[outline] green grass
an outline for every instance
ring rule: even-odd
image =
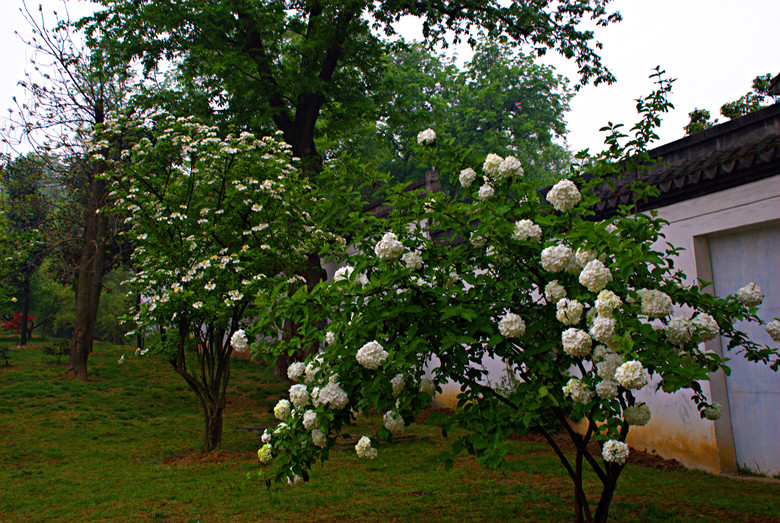
[[[379,447],[379,458],[373,461],[359,460],[351,449],[333,450],[330,461],[313,469],[312,481],[299,488],[276,484],[269,489],[257,480],[246,480],[246,475],[259,469],[255,455],[260,434],[238,429],[247,426],[267,427],[274,423],[271,409],[290,384],[276,380],[267,367],[234,360],[221,451],[204,456],[198,453],[202,436],[201,415],[192,393],[163,360],[133,357],[132,349],[99,344],[89,359],[90,380],[83,384],[65,379],[65,365],[35,346],[9,349],[9,367],[0,366],[0,521],[419,521],[571,521],[572,490],[560,464],[544,444],[526,441],[510,441],[512,457],[501,471],[484,470],[466,456],[448,473],[434,458],[449,445],[434,428],[422,425],[409,428],[419,438]],[[630,465],[621,478],[612,512],[612,521],[777,521],[778,484],[725,478],[692,471],[666,471]],[[590,493],[594,493],[598,483],[589,477]],[[124,352],[125,364],[116,364]],[[12,346],[7,338],[1,346]]]

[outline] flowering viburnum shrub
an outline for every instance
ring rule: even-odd
[[[451,465],[457,452],[467,449],[487,465],[499,465],[506,451],[499,436],[531,430],[546,432],[544,419],[556,419],[575,445],[579,467],[562,458],[575,486],[578,515],[597,506],[595,519],[603,521],[629,451],[625,441],[631,426],[652,423],[652,410],[636,398],[637,391],[659,388],[668,392],[686,389],[704,418],[718,413],[699,383],[725,364],[721,356],[705,350],[702,342],[719,334],[753,360],[777,364],[777,349],[756,345],[733,327],[735,320],[762,321],[734,296],[723,299],[704,293],[675,268],[667,247],[661,241],[662,220],[627,208],[616,215],[598,221],[591,209],[600,199],[592,193],[616,160],[637,161],[630,153],[585,165],[588,181],[575,176],[544,197],[524,178],[522,169],[495,154],[478,163],[455,151],[443,162],[430,157],[431,165],[449,165],[459,191],[456,195],[409,193],[397,187],[387,195],[391,210],[386,221],[367,217],[349,254],[341,252],[338,260],[366,276],[367,285],[355,286],[343,281],[324,282],[305,293],[278,302],[276,313],[313,326],[312,307],[323,303],[335,341],[309,362],[317,369],[308,385],[318,425],[306,427],[303,409],[297,409],[271,437],[274,465],[263,470],[269,481],[302,476],[327,453],[338,435],[361,414],[378,413],[382,417],[374,435],[360,439],[355,450],[360,456],[382,459],[382,444],[407,427],[445,381],[460,385],[458,408],[450,416],[432,415],[445,431],[457,426],[469,432],[457,440],[447,461]],[[517,381],[510,389],[490,385],[483,362],[487,358],[500,359]],[[582,467],[592,469],[604,487],[596,505],[584,504]],[[585,433],[574,432],[567,419],[585,420]],[[602,452],[592,456],[586,447],[594,439]],[[324,340],[325,330],[311,328],[311,337]],[[325,397],[329,387],[338,390],[338,401]],[[654,189],[637,187],[638,198]],[[434,154],[427,146],[421,154]]]
[[[216,129],[200,124],[192,118],[178,118],[160,112],[110,118],[101,136],[124,147],[106,174],[119,215],[127,225],[126,240],[133,245],[131,285],[141,297],[140,304],[129,319],[136,328],[146,334],[149,354],[162,353],[199,396],[206,420],[205,451],[218,447],[221,436],[221,416],[232,351],[243,352],[249,348],[249,339],[242,326],[242,318],[257,316],[256,300],[271,293],[278,285],[297,286],[290,269],[304,262],[304,253],[315,250],[328,238],[311,219],[312,192],[300,178],[296,160],[291,157],[288,146],[275,137],[256,137],[248,133],[223,136]]]

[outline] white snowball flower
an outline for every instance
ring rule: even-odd
[[[313,429],[311,432],[312,441],[314,445],[320,448],[324,449],[327,444],[327,439],[325,433],[318,429]]]
[[[719,325],[713,317],[705,313],[700,313],[695,316],[691,322],[692,326],[698,329],[699,337],[700,341],[708,341],[715,338],[719,334],[720,330]]]
[[[498,327],[501,335],[507,338],[517,338],[521,336],[525,333],[526,325],[523,319],[518,315],[509,311],[499,320]]]
[[[615,335],[616,321],[614,318],[601,316],[597,316],[593,322],[589,331],[591,336],[596,340],[609,346],[613,344],[613,339]]]
[[[576,378],[572,378],[562,389],[565,395],[571,398],[574,402],[586,404],[592,399],[593,393],[584,382]]]
[[[661,318],[672,313],[673,303],[671,299],[668,295],[661,291],[653,289],[639,289],[638,293],[641,299],[641,312],[649,318]]]
[[[459,177],[459,181],[462,187],[466,188],[470,186],[476,180],[477,174],[473,168],[469,167],[460,171]]]
[[[482,236],[476,235],[473,232],[470,238],[470,243],[476,248],[481,248],[485,246],[487,242],[486,238]]]
[[[574,357],[584,357],[591,353],[592,345],[592,339],[587,333],[579,329],[571,328],[562,333],[562,342],[564,352]]]
[[[383,423],[385,428],[394,435],[400,435],[404,431],[406,426],[404,421],[402,417],[397,413],[393,411],[388,411],[383,418]]]
[[[615,440],[609,440],[604,445],[602,451],[602,456],[605,462],[620,464],[624,464],[627,460],[629,453],[629,448],[626,443]]]
[[[288,366],[287,373],[288,378],[293,381],[298,382],[303,377],[306,368],[306,364],[302,362],[294,362]]]
[[[575,184],[570,180],[561,180],[553,186],[546,196],[547,201],[549,201],[557,211],[564,212],[575,207],[577,203],[581,200],[581,196]]]
[[[434,143],[436,139],[436,134],[434,130],[429,128],[417,134],[417,141],[419,145],[430,145]]]
[[[544,291],[546,300],[550,303],[556,304],[559,301],[567,296],[566,288],[558,283],[558,280],[553,280],[546,285]]]
[[[579,282],[591,292],[599,292],[604,289],[608,282],[612,280],[612,275],[608,268],[606,268],[602,262],[594,259],[587,263],[579,275]]]
[[[490,153],[486,158],[483,164],[483,171],[493,178],[497,177],[499,174],[499,169],[503,161],[502,157],[494,153]]]
[[[423,264],[423,260],[421,255],[416,251],[405,252],[402,256],[402,261],[407,268],[414,270],[421,268]]]
[[[271,444],[265,444],[257,451],[257,456],[261,463],[265,464],[269,463],[272,459]]]
[[[377,256],[382,260],[390,260],[398,258],[402,255],[404,248],[402,243],[397,240],[397,236],[393,233],[389,232],[384,234],[383,238],[377,244],[374,249]]]
[[[232,335],[231,340],[231,346],[238,352],[242,352],[248,348],[248,342],[247,338],[243,329],[239,329]]]
[[[566,325],[571,326],[580,322],[584,308],[582,303],[581,303],[576,300],[572,300],[565,298],[561,298],[556,305],[557,307],[556,318]]]
[[[713,403],[713,404],[703,409],[703,414],[706,419],[716,421],[722,416],[723,408],[719,403]]]
[[[374,459],[377,457],[377,453],[376,449],[372,448],[370,439],[366,436],[363,436],[356,445],[355,448],[357,455],[362,458]]]
[[[606,289],[599,292],[595,303],[595,307],[600,316],[611,317],[612,311],[618,308],[622,305],[621,299],[611,291]]]
[[[616,398],[618,394],[618,382],[611,380],[605,380],[600,382],[596,386],[596,392],[600,399],[608,400]]]
[[[291,406],[290,402],[286,399],[281,399],[274,408],[274,413],[275,417],[281,421],[283,421],[289,418],[291,414]]]
[[[643,426],[647,424],[652,416],[649,408],[646,404],[642,403],[632,407],[627,407],[623,412],[623,418],[629,425],[638,426]]]
[[[648,384],[649,378],[647,372],[639,361],[632,360],[624,363],[615,370],[615,379],[620,385],[626,389],[640,389]]]
[[[691,321],[684,317],[680,316],[675,316],[668,321],[665,328],[666,337],[671,344],[677,346],[681,346],[692,339],[692,334],[691,330],[692,326]]]
[[[752,282],[737,290],[736,296],[739,301],[746,306],[751,307],[759,306],[762,302],[764,297],[764,294],[756,283]]]
[[[264,443],[270,443],[272,436],[268,431],[269,430],[265,429],[262,436],[261,437],[261,441]]]
[[[329,346],[333,345],[336,342],[335,335],[332,331],[327,331],[325,337],[325,343]]]
[[[394,397],[398,397],[403,390],[406,384],[406,380],[402,374],[396,374],[391,380],[392,388]]]
[[[522,176],[524,173],[521,162],[516,158],[512,156],[509,156],[501,162],[495,175],[496,179],[504,179],[513,176]]]
[[[372,341],[363,345],[358,351],[356,355],[357,362],[365,368],[371,370],[375,370],[386,362],[389,354],[377,341]]]
[[[433,381],[427,378],[423,378],[420,383],[420,390],[424,393],[432,396],[436,393],[435,385]]]
[[[345,281],[349,279],[354,269],[353,267],[347,265],[336,270],[333,280],[337,282],[340,281]],[[368,280],[366,275],[361,273],[354,277],[354,282],[363,285],[368,285]]]
[[[292,403],[296,408],[300,408],[306,406],[310,400],[308,391],[306,386],[302,384],[295,384],[289,389],[289,393],[290,399]]]
[[[491,185],[486,183],[481,186],[478,192],[477,198],[483,201],[488,199],[492,197],[495,193],[494,189]]]
[[[587,250],[583,248],[578,248],[575,254],[575,258],[576,262],[580,267],[584,267],[590,262],[597,259],[597,252],[593,250]]]
[[[329,404],[332,409],[338,410],[344,408],[348,402],[348,397],[345,391],[340,387],[338,383],[330,382],[327,385],[320,389],[317,395],[318,402],[322,404]]]
[[[546,247],[541,254],[541,262],[544,269],[549,272],[559,272],[565,269],[569,262],[572,256],[572,251],[568,246],[562,245]]]
[[[780,342],[780,320],[773,320],[767,324],[765,328],[767,333],[770,335],[771,339],[776,342]]]
[[[308,431],[318,426],[318,420],[317,415],[315,411],[309,409],[304,412],[303,419],[303,424]]]
[[[623,360],[620,355],[610,351],[605,353],[602,358],[602,361],[596,364],[597,373],[603,380],[612,381],[615,379],[615,373],[618,367],[619,367],[623,364]]]
[[[523,219],[515,223],[515,227],[512,235],[512,239],[520,241],[524,241],[527,240],[537,242],[541,240],[542,229],[532,221],[527,219]]]
[[[304,372],[305,376],[304,381],[305,384],[311,386],[315,381],[316,375],[320,372],[323,362],[321,356],[317,356],[306,365]]]

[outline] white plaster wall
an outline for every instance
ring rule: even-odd
[[[780,219],[780,174],[762,180],[657,209],[660,217],[670,222],[665,228],[666,241],[676,247],[684,248],[675,264],[693,281],[697,276],[708,279],[708,275],[698,275],[694,246],[694,238]],[[640,396],[640,400],[645,401],[651,409],[653,419],[645,428],[632,428],[628,441],[634,447],[654,452],[666,458],[674,458],[687,466],[715,472],[725,471],[723,460],[719,453],[719,442],[721,454],[733,453],[733,441],[725,441],[730,433],[730,427],[720,427],[720,439],[716,438],[716,424],[707,420],[702,420],[690,399],[690,393],[656,394],[646,389]],[[717,384],[711,391],[710,382],[703,382],[704,391],[718,396]],[[778,260],[766,260],[767,263],[777,264]],[[731,424],[728,417],[720,422]],[[715,375],[713,383],[718,383]]]

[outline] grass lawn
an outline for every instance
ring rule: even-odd
[[[434,426],[411,426],[405,441],[379,447],[379,457],[373,461],[359,460],[351,448],[333,450],[329,461],[313,470],[312,481],[299,488],[276,484],[268,490],[263,483],[246,477],[260,466],[255,456],[261,434],[245,428],[274,426],[272,407],[291,384],[276,380],[268,367],[234,360],[228,396],[222,451],[201,456],[202,419],[194,396],[166,362],[158,358],[136,358],[131,348],[97,344],[89,360],[90,379],[86,384],[65,380],[66,363],[44,353],[42,341],[34,340],[27,348],[16,348],[10,338],[2,338],[0,344],[9,347],[9,367],[0,360],[0,521],[422,521],[571,521],[572,487],[561,465],[544,444],[525,440],[511,442],[512,455],[503,470],[482,470],[470,457],[463,457],[449,473],[434,458],[449,445]],[[756,522],[779,521],[780,483],[732,479],[686,470],[669,471],[629,465],[621,477],[611,515],[613,521],[723,521]],[[125,354],[124,364],[116,363]]]

